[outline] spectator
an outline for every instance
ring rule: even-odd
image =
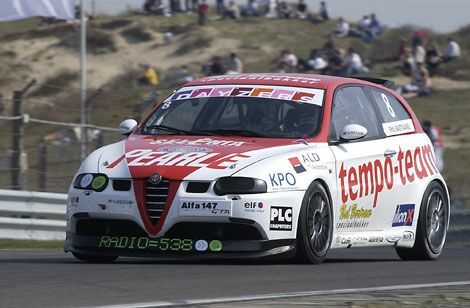
[[[185,6],[186,12],[196,12],[199,5],[199,0],[185,0]]]
[[[350,47],[344,59],[344,65],[343,63],[344,68],[343,73],[345,76],[349,76],[360,73],[366,72],[369,70],[363,64],[360,56],[354,49]]]
[[[281,51],[281,57],[279,62],[284,62],[287,64],[289,72],[290,71],[295,70],[298,64],[298,59],[296,55],[289,50],[287,49]]]
[[[186,65],[182,65],[181,67],[177,69],[174,73],[168,76],[167,81],[168,83],[175,87],[178,86],[182,85],[188,82],[192,81],[196,79],[195,75],[191,73]]]
[[[212,62],[209,67],[209,74],[210,76],[219,75],[223,75],[226,73],[226,69],[224,67],[221,63],[221,61],[220,57],[216,56],[215,55],[212,59]]]
[[[405,53],[405,50],[410,48],[410,45],[408,41],[404,38],[400,38],[399,46],[398,49],[397,56],[393,59],[391,60],[401,60]]]
[[[259,8],[257,0],[248,0],[248,3],[246,8],[242,11],[242,15],[245,16],[259,16]]]
[[[299,0],[299,2],[297,4],[297,17],[300,19],[307,19],[308,15],[308,10],[307,6],[304,1],[305,0]]]
[[[224,0],[216,0],[216,2],[217,14],[221,16],[224,16],[225,10],[225,5]]]
[[[416,46],[414,53],[414,59],[417,69],[419,70],[424,67],[424,65],[426,58],[426,51],[422,45],[422,43],[418,43]]]
[[[429,76],[428,71],[423,67],[419,72],[419,76],[412,80],[411,84],[402,87],[397,91],[400,93],[406,98],[410,98],[418,96],[428,96],[432,94],[432,82]]]
[[[372,37],[372,38],[378,36],[382,33],[382,27],[380,21],[379,21],[374,13],[372,13],[371,16],[370,20],[369,31]]]
[[[225,17],[228,17],[232,19],[239,19],[240,17],[240,9],[238,5],[233,1],[230,1],[228,7],[226,8],[224,13],[222,19],[225,19]]]
[[[327,6],[325,1],[321,1],[320,4],[320,9],[319,13],[321,17],[324,21],[326,21],[330,19],[329,14],[329,10]]]
[[[289,65],[284,61],[280,61],[278,64],[278,68],[277,73],[288,73],[289,71]]]
[[[429,43],[426,47],[426,51],[425,62],[430,74],[430,76],[435,76],[434,75],[441,60],[441,57],[438,49],[436,45],[437,44]]]
[[[159,82],[158,74],[157,73],[155,69],[149,64],[145,64],[141,66],[143,66],[145,70],[142,76],[138,78],[137,82],[139,86],[147,86],[145,85],[152,86],[157,86]]]
[[[200,26],[204,26],[206,22],[206,15],[208,11],[209,7],[206,2],[206,0],[202,0],[198,8],[198,23]]]
[[[442,61],[445,62],[452,60],[461,56],[461,52],[460,47],[457,42],[454,41],[452,37],[448,37],[447,39],[448,43],[447,47],[442,56]]]
[[[278,17],[282,19],[288,19],[291,17],[292,13],[292,11],[290,5],[285,1],[283,1],[279,4],[278,9]]]
[[[227,74],[238,74],[243,73],[244,69],[243,63],[237,56],[233,51],[230,55],[228,71],[227,70]]]
[[[341,19],[340,17],[339,22],[335,27],[333,31],[333,35],[337,37],[344,37],[348,36],[350,27],[348,23],[342,18]]]
[[[368,15],[364,15],[362,19],[359,21],[358,26],[358,30],[362,32],[364,32],[368,30],[371,24],[371,20]]]
[[[328,62],[322,57],[322,53],[321,49],[317,48],[316,48],[311,51],[310,59],[306,62],[303,60],[299,60],[299,66],[303,66],[305,70],[313,70],[319,72],[323,74],[328,65]]]
[[[414,32],[412,39],[412,44],[413,52],[418,44],[419,44],[423,45],[427,38],[427,32],[426,32],[422,30],[418,30]]]
[[[439,172],[443,172],[444,167],[443,152],[444,146],[444,142],[441,133],[440,128],[432,124],[430,120],[425,120],[422,125],[423,129],[423,130],[428,136],[433,146],[435,155],[436,163],[436,167],[438,168]]]
[[[404,75],[409,76],[415,76],[415,75],[417,71],[415,61],[412,53],[412,49],[410,47],[406,47],[405,46],[403,55],[401,56],[400,63],[401,61],[400,69]]]
[[[143,10],[145,14],[154,15],[163,15],[165,12],[166,6],[163,4],[161,0],[146,0],[143,7]]]
[[[345,53],[343,49],[339,48],[335,48],[334,51],[333,55],[330,56],[328,60],[328,66],[325,70],[328,74],[335,75],[341,75],[343,74],[344,66],[345,55],[343,54]]]
[[[266,18],[270,18],[270,19],[274,18],[278,18],[277,0],[268,0],[268,10],[265,16]]]

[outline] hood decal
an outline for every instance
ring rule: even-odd
[[[157,173],[170,180],[183,180],[193,173],[198,170],[207,172],[207,180],[211,180],[217,177],[229,175],[244,167],[257,161],[273,155],[280,151],[285,151],[284,146],[302,146],[294,140],[286,139],[225,137],[211,136],[211,138],[196,136],[186,136],[182,138],[178,136],[168,135],[159,136],[137,135],[131,135],[125,142],[125,153],[108,161],[105,168],[110,171],[117,168],[127,166],[132,178],[145,178]]]

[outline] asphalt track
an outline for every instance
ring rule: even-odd
[[[244,297],[256,295],[295,292],[315,292],[342,289],[361,289],[419,284],[428,284],[466,281],[470,290],[470,248],[454,245],[447,247],[440,259],[436,261],[426,261],[404,262],[398,259],[393,249],[356,249],[331,251],[325,263],[318,265],[305,265],[290,263],[268,262],[197,262],[193,261],[175,262],[150,259],[120,258],[115,264],[88,264],[77,261],[70,255],[58,250],[0,250],[0,307],[69,307],[151,303],[182,303],[186,300],[205,299],[228,297]]]

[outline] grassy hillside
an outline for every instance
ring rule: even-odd
[[[247,72],[274,72],[281,49],[289,48],[301,58],[307,59],[311,49],[322,47],[336,22],[332,21],[316,25],[306,21],[296,20],[267,20],[263,18],[250,18],[239,21],[225,20],[210,20],[207,26],[201,28],[196,25],[196,16],[181,14],[169,18],[145,16],[101,17],[90,23],[88,30],[88,79],[89,95],[101,87],[102,91],[90,104],[92,124],[115,127],[123,119],[132,117],[134,105],[150,93],[152,89],[136,87],[135,80],[141,72],[138,64],[149,63],[157,67],[163,80],[182,64],[186,64],[195,74],[213,55],[219,55],[227,62],[229,52],[235,51],[243,59]],[[39,84],[31,90],[26,100],[26,112],[37,118],[69,122],[79,121],[78,51],[77,46],[79,27],[75,24],[63,24],[47,27],[40,27],[37,18],[4,24],[0,29],[0,91],[5,97],[9,108],[11,91],[22,88],[31,78],[36,78]],[[469,154],[470,126],[467,121],[470,114],[468,99],[470,92],[470,26],[451,34],[459,43],[467,56],[442,66],[439,74],[434,81],[437,91],[432,97],[411,99],[410,103],[420,119],[429,119],[443,127],[448,147],[446,153],[446,176],[452,184],[455,196],[470,196]],[[368,74],[372,76],[392,78],[403,84],[408,82],[407,78],[400,77],[394,63],[381,61],[396,54],[400,37],[410,38],[414,29],[406,27],[387,30],[372,44],[368,45],[355,38],[336,39],[336,44],[343,48],[354,46],[365,59],[373,63],[373,68]],[[65,191],[69,181],[79,162],[78,148],[74,146],[51,148],[49,155],[48,191]],[[29,157],[28,188],[36,190],[37,166],[37,147],[45,135],[58,131],[57,127],[30,123],[26,129],[26,147]],[[1,136],[0,159],[10,146],[10,123],[0,122]],[[431,39],[443,49],[445,45],[445,36],[430,33]],[[9,177],[6,169],[0,172],[0,187],[8,187]],[[165,80],[156,89],[164,95],[172,90]],[[110,133],[105,136],[105,143],[120,139],[117,134]],[[168,31],[174,35],[171,40],[164,39]]]

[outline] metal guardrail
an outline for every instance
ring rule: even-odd
[[[65,221],[67,194],[34,192],[11,190],[0,190],[0,239],[18,239],[41,240],[65,240]],[[464,209],[452,209],[450,226],[448,237],[449,241],[468,241],[470,238],[470,210]]]
[[[65,220],[67,196],[66,194],[49,193],[9,190],[0,190],[0,239],[49,240],[65,240]]]

